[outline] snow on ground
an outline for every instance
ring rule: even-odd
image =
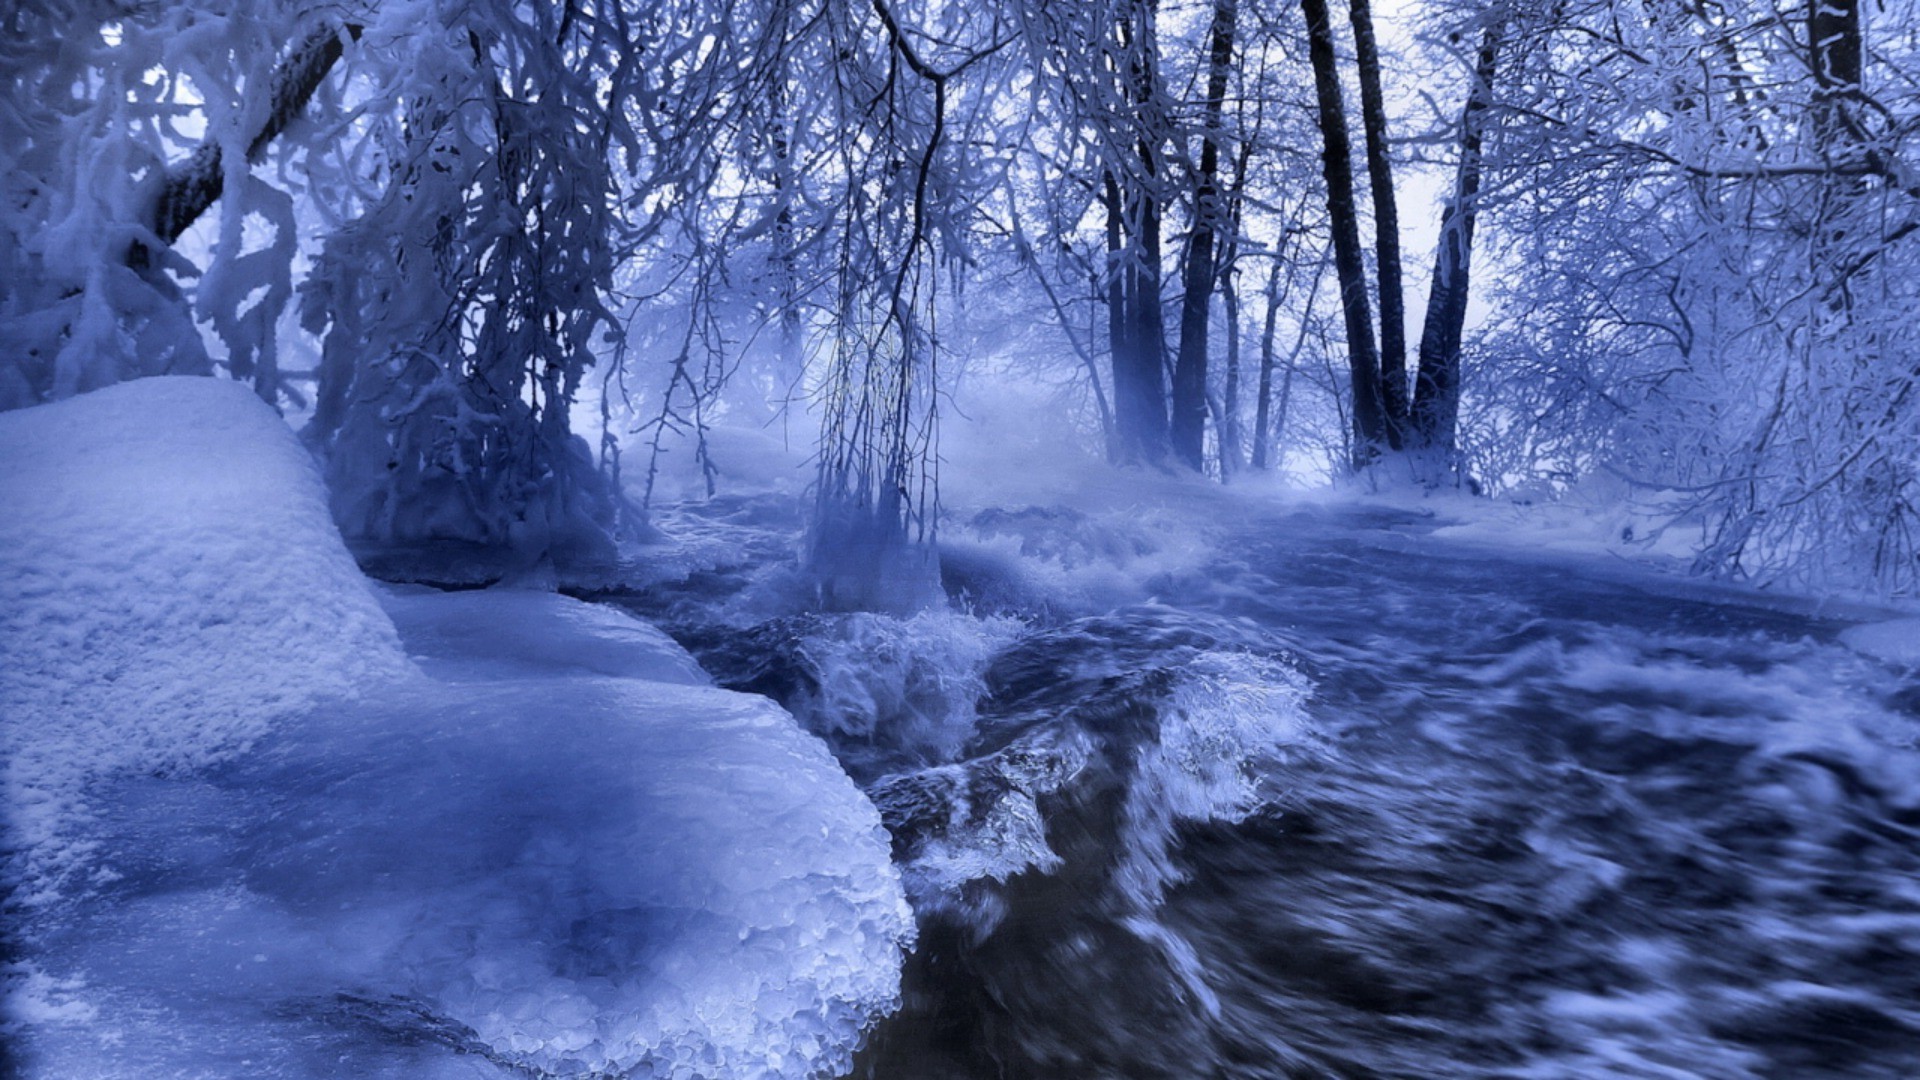
[[[405,585],[385,587],[381,600],[414,658],[427,672],[445,681],[550,675],[563,672],[606,675],[692,685],[709,685],[711,680],[688,653],[663,632],[616,609],[545,592],[499,589],[453,592]]]
[[[895,1004],[911,920],[877,815],[819,742],[764,698],[721,691],[663,634],[622,614],[539,592],[438,593],[370,588],[328,522],[316,476],[285,424],[238,387],[209,380],[149,380],[0,418],[7,517],[0,521],[5,713],[10,907],[24,916],[6,977],[5,1030],[29,1076],[400,1077],[543,1075],[810,1076],[845,1069],[864,1030]]]
[[[68,828],[88,778],[117,772],[191,769],[231,754],[265,733],[275,721],[407,670],[395,632],[333,528],[312,462],[276,416],[237,384],[185,377],[154,379],[0,417],[0,647],[7,663],[0,675],[0,751],[5,751],[4,795],[16,844],[24,843],[25,901],[47,900],[78,867]]]
[[[1920,618],[1905,618],[1859,625],[1842,632],[1840,638],[1843,643],[1864,654],[1908,668],[1920,668]]]

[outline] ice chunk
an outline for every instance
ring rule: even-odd
[[[1909,618],[1853,626],[1842,632],[1840,638],[1844,644],[1863,654],[1906,667],[1920,667],[1920,618]]]
[[[692,656],[660,630],[614,607],[584,602],[556,594],[498,587],[482,591],[447,592],[419,587],[391,587],[383,593],[382,602],[405,639],[408,651],[436,677],[452,680],[491,679],[565,671],[618,676],[692,685],[708,685],[711,681]]]

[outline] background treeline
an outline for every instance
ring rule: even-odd
[[[1113,461],[1232,479],[1249,471],[1614,500],[1654,532],[1686,529],[1699,571],[1907,595],[1919,588],[1915,317],[1920,297],[1920,22],[1912,0],[1494,0],[1372,12],[1366,0],[991,0],[965,3],[893,0],[26,0],[0,14],[0,407],[21,407],[144,374],[219,371],[294,414],[326,470],[341,528],[364,549],[447,543],[564,565],[604,560],[651,490],[662,449],[684,439],[713,478],[703,434],[717,422],[802,412],[818,435],[810,560],[834,603],[862,605],[871,577],[923,561],[938,514],[938,423],[968,380],[1023,380],[1053,389],[1056,421]]]

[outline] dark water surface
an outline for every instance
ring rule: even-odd
[[[745,590],[781,547],[745,542],[740,560],[619,601],[665,624],[727,685],[772,694],[822,734],[883,810],[922,925],[904,1009],[875,1033],[856,1074],[874,1077],[1920,1077],[1920,681],[1836,644],[1840,620],[1594,561],[1497,553],[1431,537],[1431,519],[1391,511],[1278,511],[1215,527],[1209,556],[1146,576],[1139,597],[1097,609],[1025,587],[1009,546],[1058,565],[1141,555],[1127,530],[1060,509],[975,518],[948,559],[948,589],[994,612],[893,621],[877,616],[711,616],[714,602]],[[764,538],[783,523],[763,508],[721,505],[692,513]]]

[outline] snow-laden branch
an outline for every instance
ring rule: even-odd
[[[257,162],[268,147],[301,113],[343,54],[343,37],[358,41],[363,27],[353,23],[338,25],[329,23],[316,27],[274,70],[271,87],[272,104],[263,123],[247,144],[246,158],[249,163]],[[154,235],[170,245],[223,195],[225,175],[221,142],[210,136],[186,160],[169,169],[153,209],[151,228]],[[144,247],[136,245],[129,258],[136,265],[143,265],[148,257]]]

